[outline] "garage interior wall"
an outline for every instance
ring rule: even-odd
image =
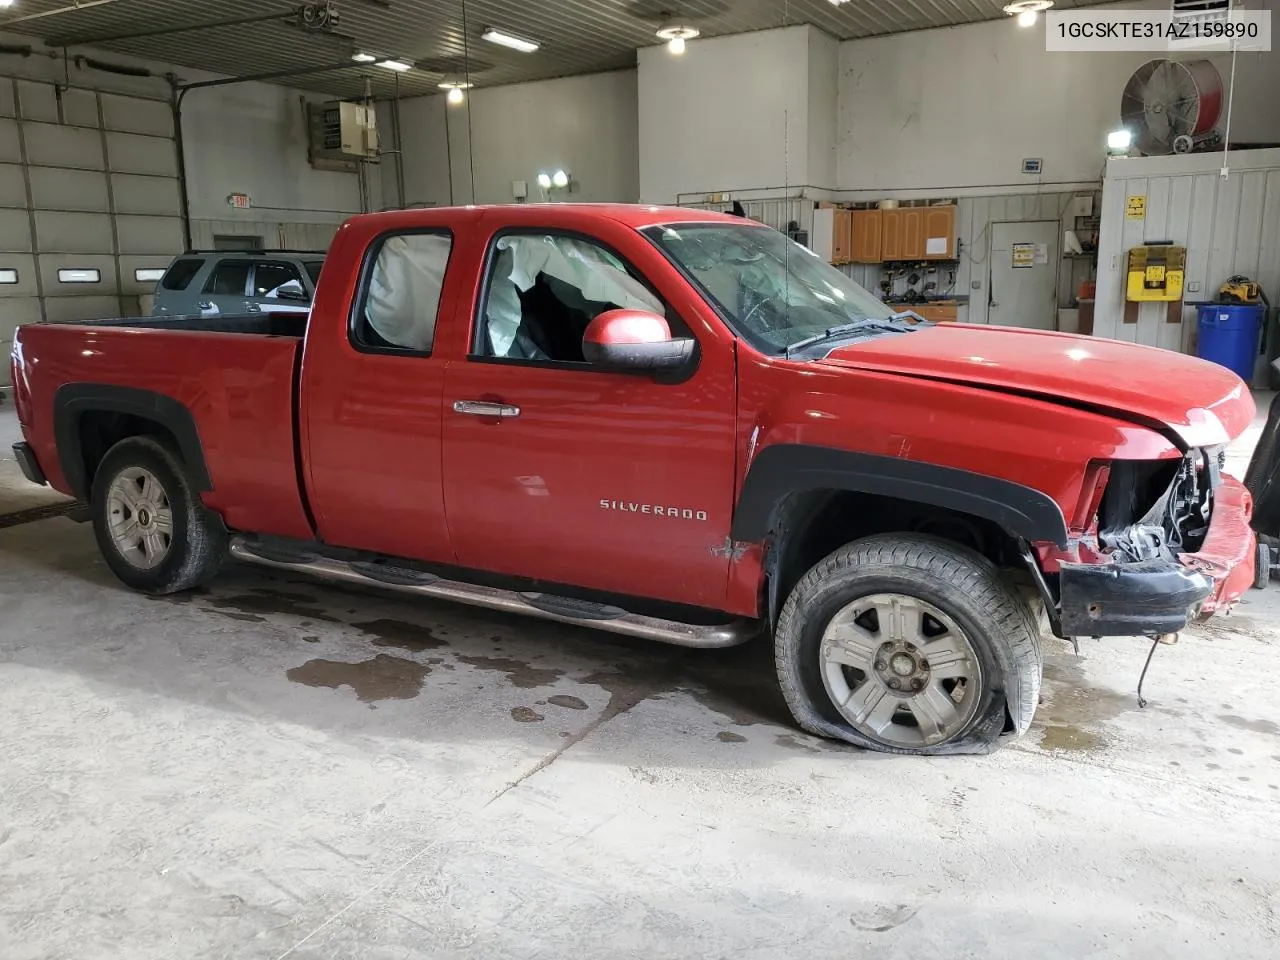
[[[1231,152],[1227,179],[1221,177],[1222,153],[1143,158],[1119,158],[1109,161],[1103,187],[1095,334],[1176,350],[1187,350],[1196,324],[1196,309],[1184,308],[1180,323],[1168,323],[1163,303],[1141,303],[1137,323],[1123,323],[1125,261],[1128,249],[1147,242],[1172,241],[1187,248],[1185,283],[1189,300],[1212,300],[1220,284],[1235,274],[1245,274],[1260,283],[1274,305],[1280,303],[1280,149]],[[1126,216],[1127,198],[1145,196],[1145,216],[1139,220]]]
[[[571,190],[555,193],[554,198],[585,202],[635,202],[639,197],[638,170],[637,80],[634,69],[552,80],[471,90],[463,106],[448,106],[443,95],[400,99],[399,117],[405,196],[400,199],[394,162],[383,162],[382,179],[384,203],[393,206],[443,206],[452,203],[512,203],[514,181],[527,183],[529,203],[541,199],[535,180],[537,173],[563,169],[572,176]],[[394,122],[390,103],[379,105],[379,122],[386,147],[390,144]]]
[[[19,324],[137,313],[155,283],[136,279],[135,270],[162,267],[183,248],[177,157],[166,75],[175,68],[84,50],[105,62],[151,69],[153,77],[130,77],[81,68],[41,55],[0,57],[0,269],[16,269],[18,282],[0,284],[0,353],[7,358],[14,328]],[[307,158],[307,134],[299,91],[257,83],[193,90],[184,103],[184,135],[194,245],[213,246],[215,236],[237,235],[259,237],[265,245],[324,250],[341,220],[360,209],[357,175],[313,170]],[[229,207],[227,194],[246,192],[254,205],[245,211]],[[188,83],[213,77],[185,69],[178,74]],[[0,34],[0,40],[26,46],[28,39]],[[8,363],[0,364],[0,385],[8,380]]]

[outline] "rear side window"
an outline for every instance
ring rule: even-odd
[[[256,264],[253,294],[255,298],[302,300],[308,299],[298,268],[289,262],[261,261]]]
[[[382,240],[372,252],[373,262],[367,266],[363,295],[353,321],[351,335],[354,346],[371,352],[401,352],[425,355],[431,351],[442,289],[452,245],[452,236],[444,233],[414,233],[389,236]]]
[[[243,260],[224,260],[216,266],[204,292],[215,295],[224,295],[245,296],[252,262]]]
[[[178,291],[185,290],[204,264],[205,260],[196,258],[184,258],[174,262],[162,278],[161,285],[166,290]]]

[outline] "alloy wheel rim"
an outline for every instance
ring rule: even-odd
[[[132,467],[120,472],[111,482],[106,497],[109,532],[113,545],[125,561],[139,570],[150,570],[162,563],[171,551],[173,532],[173,511],[166,491],[154,474],[142,467]]]
[[[838,611],[825,628],[819,649],[823,685],[840,715],[861,734],[878,743],[899,748],[921,748],[946,743],[967,728],[977,711],[983,685],[981,662],[972,643],[954,619],[929,602],[903,594],[876,594],[855,600]]]

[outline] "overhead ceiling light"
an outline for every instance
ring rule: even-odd
[[[698,29],[683,23],[669,22],[664,24],[655,32],[658,37],[666,41],[669,51],[675,55],[682,55],[685,51],[687,41],[697,37],[701,33]]]
[[[371,63],[376,61],[379,59],[374,55],[364,52],[360,52],[352,55],[351,59],[356,62],[361,63]],[[1,4],[4,0],[0,0]]]
[[[554,187],[560,188],[564,188],[568,186],[569,182],[569,175],[563,170],[558,170],[553,173],[551,180]]]
[[[550,175],[544,172],[540,172],[536,179],[538,186],[544,190],[550,189],[552,185],[552,179]]]
[[[539,43],[509,34],[491,27],[484,31],[482,38],[490,42],[516,50],[523,53],[533,53],[539,49]]]
[[[402,72],[410,70],[414,64],[402,60],[388,59],[377,62],[379,66],[398,72]]]
[[[472,83],[464,79],[446,77],[438,83],[438,88],[447,90],[447,103],[454,105],[461,104],[465,98],[463,90],[473,87]]]
[[[1013,0],[1003,7],[1003,12],[1010,16],[1016,17],[1020,27],[1033,27],[1037,21],[1039,13],[1049,9],[1054,6],[1054,0]]]
[[[15,0],[0,0],[0,9],[6,9],[14,5]]]

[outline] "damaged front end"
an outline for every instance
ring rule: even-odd
[[[1058,616],[1055,626],[1062,637],[1176,634],[1192,619],[1231,605],[1253,580],[1254,539],[1247,526],[1251,502],[1241,483],[1223,474],[1224,451],[1220,448],[1192,449],[1179,459],[1111,461],[1098,482],[1101,493],[1090,534],[1057,558]]]

